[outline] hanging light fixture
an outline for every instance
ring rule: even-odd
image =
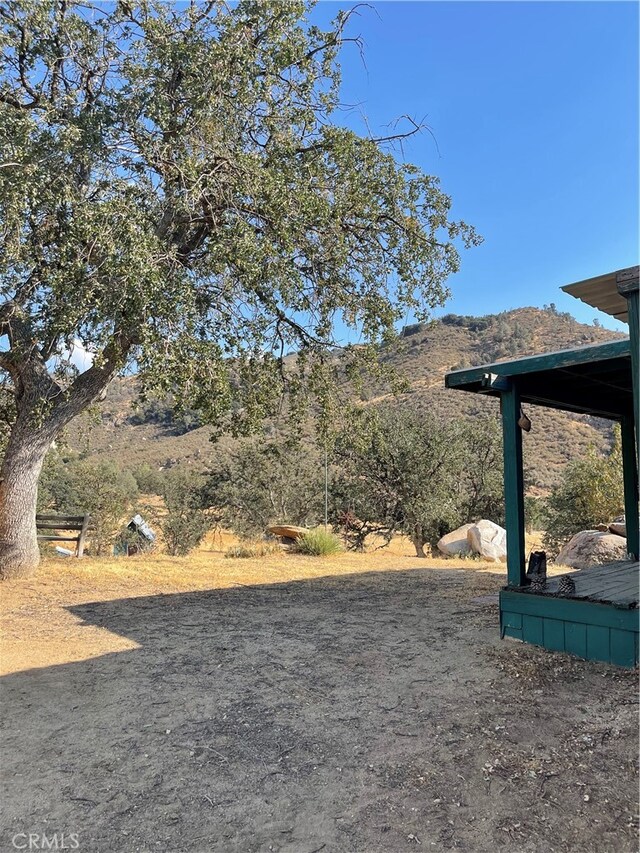
[[[532,424],[531,421],[524,412],[522,408],[520,410],[520,416],[517,423],[522,430],[526,432],[530,432]]]

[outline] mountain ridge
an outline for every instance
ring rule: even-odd
[[[579,322],[569,314],[549,306],[543,309],[528,307],[478,317],[450,314],[424,324],[415,323],[404,327],[394,341],[380,349],[380,362],[394,368],[408,380],[408,390],[394,397],[383,382],[365,378],[362,391],[355,395],[362,405],[375,405],[383,402],[433,412],[445,418],[472,417],[499,410],[496,400],[444,388],[444,374],[451,370],[623,338],[623,334],[596,325],[588,326]],[[210,426],[198,426],[197,413],[186,413],[177,417],[163,401],[154,401],[145,409],[136,411],[133,406],[136,396],[136,377],[126,377],[117,380],[111,385],[94,421],[85,420],[69,444],[89,460],[114,459],[124,466],[132,468],[144,463],[156,468],[166,468],[180,463],[203,467],[216,451],[210,440]],[[595,418],[529,406],[529,413],[534,425],[524,442],[525,462],[530,472],[533,492],[545,493],[557,482],[563,465],[586,452],[589,444],[604,452],[612,441],[612,425]]]

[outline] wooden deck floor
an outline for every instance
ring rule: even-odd
[[[637,608],[639,600],[640,568],[638,561],[618,561],[608,564],[548,578],[545,590],[532,592],[529,586],[514,588],[510,591],[539,596],[550,596],[572,600],[584,600],[608,604],[622,608]],[[559,579],[566,576],[572,577],[575,583],[575,593],[564,596],[558,594]]]

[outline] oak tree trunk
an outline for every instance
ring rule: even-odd
[[[423,535],[422,526],[420,525],[416,525],[413,531],[412,538],[413,544],[415,548],[417,557],[424,558],[427,556],[424,549],[425,540]]]
[[[134,340],[118,330],[91,366],[65,387],[61,386],[49,372],[47,365],[48,356],[35,346],[33,333],[19,308],[12,304],[7,333],[12,345],[11,351],[0,352],[0,368],[12,377],[17,415],[13,425],[0,470],[0,579],[28,577],[34,573],[39,563],[36,523],[38,481],[46,454],[54,440],[72,419],[76,417],[95,401],[104,397],[107,386],[124,363]]]
[[[5,579],[28,577],[34,573],[40,560],[35,522],[38,482],[44,459],[54,437],[52,430],[45,427],[34,428],[30,417],[24,415],[18,417],[9,439],[0,471],[0,578]]]

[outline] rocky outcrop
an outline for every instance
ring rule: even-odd
[[[289,525],[275,525],[267,528],[268,533],[274,536],[290,540],[296,540],[305,534],[309,532],[307,528]]]
[[[626,520],[624,515],[615,519],[608,527],[609,532],[616,535],[626,538]]]
[[[612,533],[595,530],[586,530],[578,533],[563,547],[556,559],[556,563],[579,569],[583,569],[607,563],[625,559],[627,552],[627,543],[624,537]]]
[[[442,537],[437,544],[438,551],[443,555],[455,557],[470,552],[470,547],[467,538],[467,532],[474,525],[470,523],[461,526]]]
[[[483,519],[470,526],[467,532],[467,540],[470,550],[489,562],[505,562],[507,557],[506,530],[500,526],[489,520]]]

